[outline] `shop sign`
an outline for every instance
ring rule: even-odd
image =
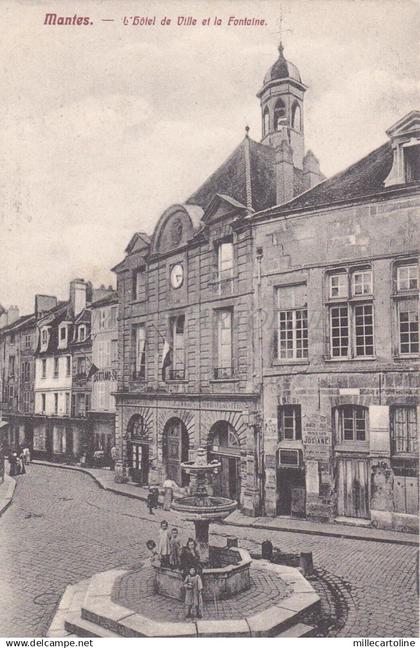
[[[113,381],[117,381],[118,379],[118,375],[116,370],[114,369],[107,369],[105,370],[100,370],[95,373],[93,377],[93,382]]]

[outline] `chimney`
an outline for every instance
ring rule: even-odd
[[[15,305],[11,305],[8,310],[7,313],[7,324],[9,325],[16,321],[19,317],[19,308]]]
[[[284,139],[275,147],[275,161],[276,183],[276,204],[282,204],[292,199],[294,195],[294,176],[293,153],[292,149],[286,138]]]
[[[303,184],[304,182],[303,190],[305,191],[311,188],[320,182],[325,179],[325,177],[320,170],[319,160],[316,157],[311,150],[308,150],[304,158],[303,163]]]
[[[37,294],[35,297],[35,315],[37,319],[42,315],[50,310],[56,306],[57,306],[57,298],[54,296],[45,295]]]
[[[87,289],[87,285],[84,279],[75,279],[70,282],[70,301],[74,316],[77,316],[86,306]]]

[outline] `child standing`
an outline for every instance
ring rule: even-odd
[[[160,525],[158,547],[158,554],[161,561],[161,565],[168,568],[169,564],[170,547],[169,540],[169,535],[168,522],[163,519]]]
[[[180,565],[181,545],[178,538],[178,529],[174,527],[171,530],[169,538],[169,562],[170,566],[177,569]]]
[[[184,582],[185,592],[185,604],[186,618],[190,618],[195,615],[198,618],[202,618],[202,591],[203,587],[201,578],[194,567],[191,567],[188,574],[185,578]]]

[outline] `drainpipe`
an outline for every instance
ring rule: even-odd
[[[263,312],[261,294],[261,265],[263,257],[263,248],[259,246],[256,250],[257,272],[257,300],[258,322],[258,351],[259,355],[260,389],[261,417],[259,418],[260,424],[260,430],[257,429],[256,439],[257,467],[259,494],[259,506],[261,515],[265,516],[265,496],[264,487],[265,483],[264,454],[263,423],[264,419],[263,415],[264,393],[263,366],[264,366],[263,357]]]

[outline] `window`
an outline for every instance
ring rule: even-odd
[[[29,391],[25,391],[24,394],[24,403],[23,401],[24,411],[25,413],[29,413],[30,412],[31,398],[31,392]]]
[[[373,296],[373,274],[370,268],[360,268],[355,269],[347,269],[332,273],[327,276],[327,281],[329,333],[330,358],[343,359],[365,357],[372,357],[374,353],[374,321]]]
[[[82,377],[86,376],[86,358],[84,357],[78,357],[76,366],[77,370],[77,375],[78,377]]]
[[[28,382],[30,379],[30,363],[28,362],[24,362],[22,365],[22,377],[24,382]]]
[[[112,306],[110,310],[110,328],[116,328],[117,326],[117,320],[118,310],[118,306]]]
[[[41,332],[41,350],[46,350],[46,349],[48,346],[48,331],[45,327]]]
[[[60,358],[56,357],[54,359],[54,378],[58,378],[59,376],[59,359]]]
[[[25,347],[26,349],[30,349],[32,345],[32,337],[30,334],[26,334],[28,335],[25,335]]]
[[[59,329],[59,348],[64,348],[67,344],[67,336],[68,332],[67,325],[61,325]]]
[[[106,327],[106,318],[107,312],[105,308],[103,308],[98,311],[97,319],[98,317],[98,328],[103,331]]]
[[[11,356],[9,356],[9,375],[10,377],[14,377],[15,371],[15,356],[13,355]]]
[[[339,407],[335,408],[334,416],[335,420],[335,426],[337,437],[337,442],[341,443],[352,442],[363,442],[367,441],[367,408],[361,406],[349,405]]]
[[[233,368],[232,364],[233,360],[232,347],[232,322],[233,314],[231,309],[225,309],[217,311],[217,352],[216,363],[217,365],[214,370],[214,378],[231,378],[233,375]]]
[[[301,109],[299,104],[295,103],[292,110],[292,127],[296,130],[300,131],[301,129]]]
[[[117,361],[118,359],[118,340],[114,339],[116,340],[111,340],[111,362],[113,363]]]
[[[135,361],[134,378],[144,380],[146,371],[146,335],[145,324],[141,324],[135,327]]]
[[[141,300],[145,299],[145,268],[136,269],[133,273],[133,285],[132,290],[133,300]]]
[[[277,342],[275,352],[277,359],[288,360],[304,359],[308,357],[308,327],[306,301],[307,301],[306,290],[306,284],[301,285],[280,287],[276,289],[277,315],[277,328],[276,332]]]
[[[174,380],[183,380],[185,377],[185,342],[184,338],[185,316],[180,314],[179,316],[172,318],[170,324],[171,328],[172,346],[172,366],[169,370],[169,379]]]
[[[71,356],[66,356],[66,375],[68,378],[71,374]]]
[[[418,440],[417,439],[417,415],[415,406],[396,406],[391,408],[391,431],[392,453],[397,454],[402,453],[406,454],[408,453],[417,455]]]
[[[42,359],[41,362],[42,370],[42,374],[41,374],[43,379],[47,378],[46,377],[47,361],[46,359]]]
[[[84,325],[80,325],[78,329],[78,341],[81,342],[85,340],[86,338],[86,326]]]
[[[10,338],[10,344],[15,344],[15,334],[13,333],[11,333]]]
[[[274,130],[276,131],[280,130],[283,126],[287,124],[286,113],[286,109],[283,102],[280,98],[275,105],[274,114]]]
[[[66,415],[70,415],[70,393],[66,392],[65,395],[65,411]]]
[[[218,274],[218,281],[223,281],[232,278],[233,274],[233,243],[230,241],[220,243],[217,250]]]
[[[58,401],[59,395],[58,393],[54,393],[54,413],[57,414],[58,412]]]
[[[46,410],[46,395],[47,394],[43,393],[41,395],[41,411],[44,413]]]
[[[398,338],[398,352],[400,356],[418,354],[419,350],[419,330],[418,321],[419,317],[418,294],[418,264],[415,262],[397,265],[396,270],[396,292],[394,295],[394,299],[396,311]]]
[[[285,405],[278,408],[278,430],[279,440],[302,440],[301,421],[301,405]]]

